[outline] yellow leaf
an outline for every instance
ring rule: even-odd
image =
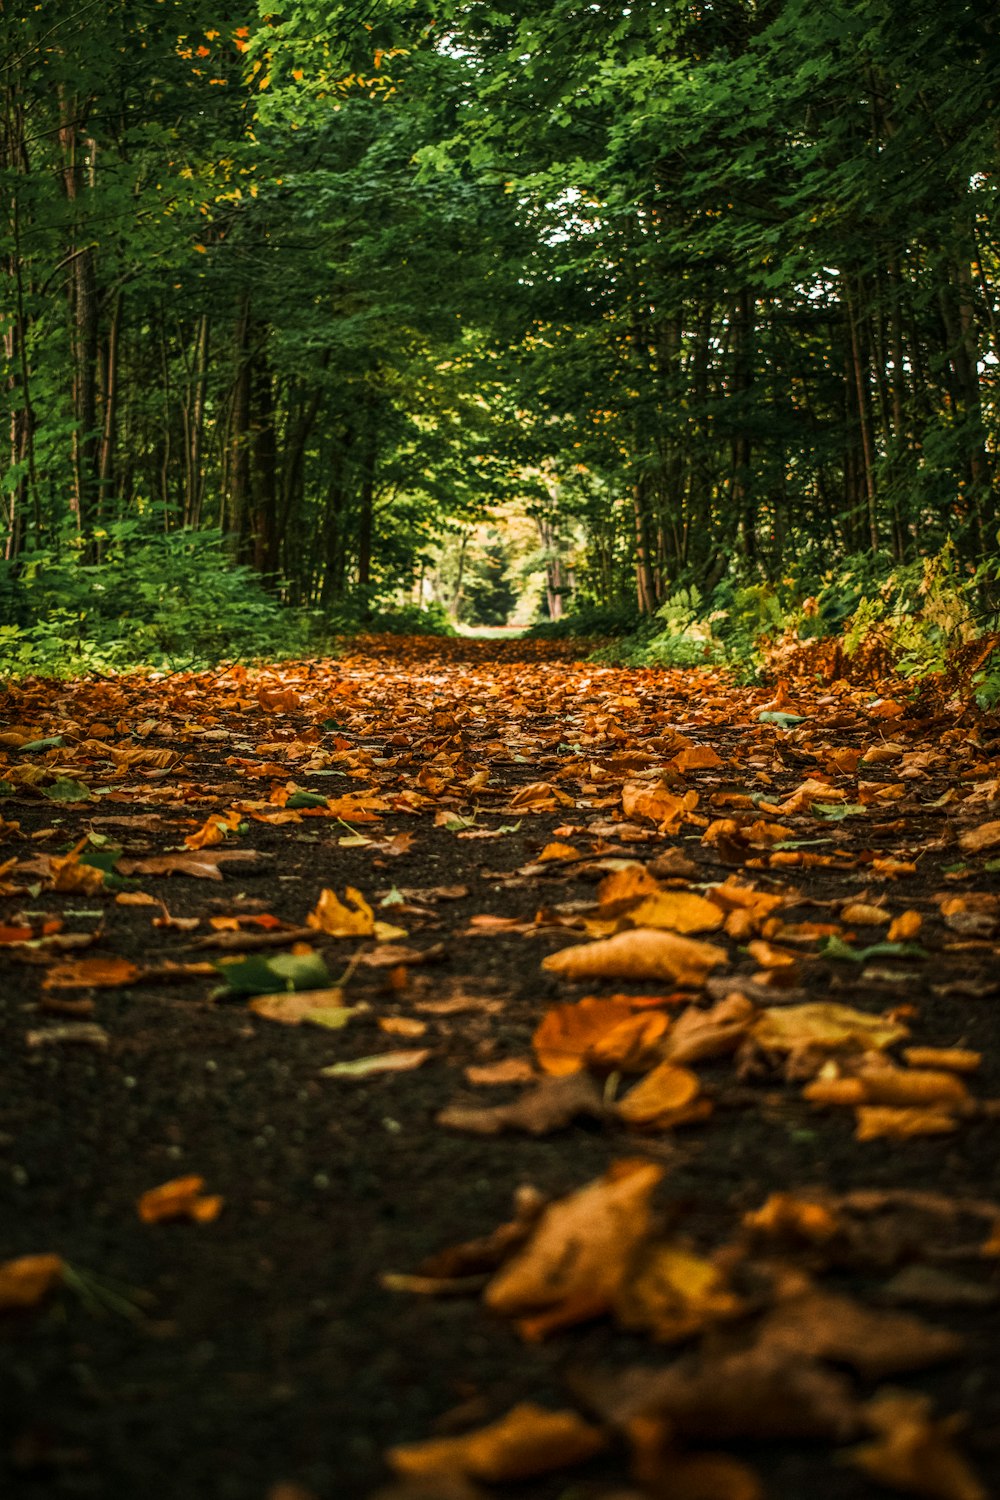
[[[345,894],[348,905],[342,902],[332,890],[324,888],[314,909],[306,918],[307,925],[336,937],[359,936],[370,936],[375,934],[375,920],[373,911],[361,893],[353,887],[347,886]]]

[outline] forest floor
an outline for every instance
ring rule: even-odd
[[[602,668],[529,641],[361,641],[339,660],[205,674],[8,685],[2,697],[0,1237],[0,1490],[7,1498],[156,1496],[158,1500],[336,1500],[373,1495],[517,1500],[781,1500],[909,1493],[968,1500],[1000,1493],[1000,1189],[996,1140],[1000,1074],[1000,776],[998,728],[957,705],[932,712],[899,692],[793,681],[782,692],[736,687],[720,673]]]

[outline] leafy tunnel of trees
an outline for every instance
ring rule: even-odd
[[[204,0],[73,0],[30,7],[2,0],[0,11],[3,480],[0,501],[4,609],[15,619],[45,569],[84,568],[91,588],[103,568],[155,544],[160,568],[202,539],[284,602],[321,610],[416,589],[434,541],[507,502],[528,508],[548,567],[550,614],[573,582],[583,598],[653,612],[680,582],[709,588],[728,573],[759,580],[863,552],[905,562],[952,544],[967,572],[997,556],[998,325],[996,217],[1000,16],[991,6],[930,0],[651,0],[632,6],[564,1],[301,0],[278,9]],[[569,580],[566,538],[581,538]]]

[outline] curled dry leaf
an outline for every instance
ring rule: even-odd
[[[0,1264],[0,1312],[37,1306],[63,1279],[64,1263],[61,1257],[55,1254],[43,1253],[19,1257]]]
[[[688,1006],[677,1018],[664,1046],[666,1059],[676,1064],[685,1065],[730,1055],[737,1050],[747,1035],[756,1012],[755,1005],[740,992],[735,991],[704,1012],[694,1005]]]
[[[220,1195],[203,1195],[204,1177],[192,1175],[172,1180],[142,1194],[137,1202],[138,1215],[145,1224],[155,1224],[185,1220],[201,1223],[211,1222],[219,1216],[224,1200]]]
[[[915,1392],[888,1389],[877,1393],[865,1409],[865,1419],[877,1435],[875,1440],[853,1449],[847,1456],[850,1462],[880,1484],[932,1500],[989,1500],[989,1492],[954,1445],[953,1439],[963,1420],[959,1417],[932,1419],[930,1398]]]
[[[698,794],[692,790],[680,796],[674,794],[665,787],[642,782],[627,782],[622,789],[622,806],[626,817],[646,819],[659,825],[661,833],[674,833],[698,804]]]
[[[697,1075],[671,1061],[664,1061],[649,1073],[616,1105],[617,1116],[630,1125],[643,1128],[661,1129],[702,1120],[711,1113],[711,1102],[700,1097],[700,1082]]]
[[[405,930],[377,920],[372,909],[360,891],[348,885],[345,892],[346,902],[342,902],[333,890],[326,888],[322,890],[316,906],[306,919],[308,926],[334,937],[359,937],[376,936],[380,939],[387,940],[406,936]]]
[[[676,984],[699,987],[712,970],[726,961],[727,955],[723,949],[669,932],[646,928],[638,928],[609,938],[561,950],[543,959],[543,968],[570,978],[595,977],[666,980]]]
[[[544,1072],[558,1076],[577,1072],[589,1065],[610,1070],[637,1071],[650,1059],[669,1025],[668,1017],[659,1011],[633,1012],[627,1002],[588,997],[578,1003],[555,1006],[544,1015],[532,1039],[538,1061]]]
[[[488,1307],[505,1315],[533,1314],[519,1325],[526,1338],[541,1337],[548,1330],[592,1318],[610,1309],[617,1295],[635,1248],[649,1235],[651,1195],[665,1173],[662,1166],[638,1158],[615,1162],[602,1177],[548,1206],[527,1242],[493,1278],[483,1296]]]
[[[589,1075],[575,1072],[564,1077],[547,1079],[511,1103],[496,1106],[476,1107],[451,1106],[438,1113],[437,1123],[448,1128],[477,1134],[494,1135],[507,1130],[520,1130],[532,1135],[547,1134],[566,1125],[582,1115],[600,1119],[609,1114],[600,1089]]]
[[[607,1444],[606,1434],[571,1411],[552,1412],[526,1402],[510,1410],[502,1419],[486,1427],[457,1437],[442,1438],[394,1448],[388,1452],[389,1463],[397,1473],[407,1476],[460,1474],[496,1483],[515,1481],[581,1462],[600,1452]]]

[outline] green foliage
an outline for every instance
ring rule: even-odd
[[[141,664],[172,667],[210,663],[224,658],[298,654],[309,647],[316,623],[300,611],[289,610],[265,590],[259,577],[248,567],[233,563],[218,531],[151,533],[135,521],[124,521],[60,548],[26,553],[0,570],[0,588],[6,623],[0,626],[0,665],[5,671],[50,673],[116,669]]]
[[[616,639],[633,636],[639,631],[652,632],[651,622],[644,622],[634,605],[606,604],[585,601],[575,606],[565,615],[555,620],[544,620],[534,623],[527,633],[530,638],[548,640],[573,639]]]

